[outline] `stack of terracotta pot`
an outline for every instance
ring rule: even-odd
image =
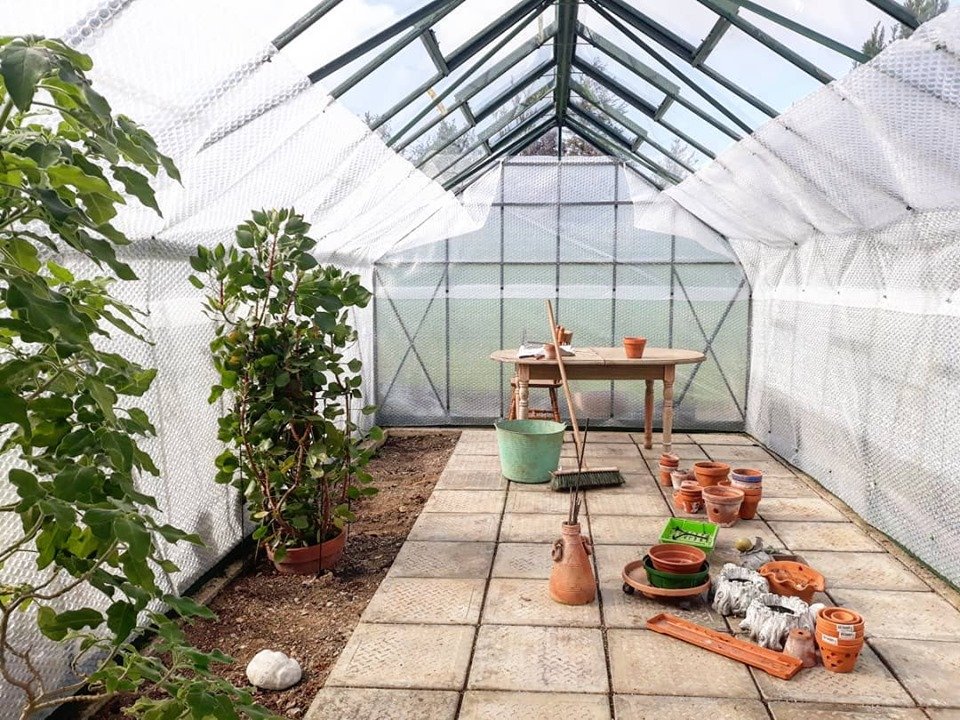
[[[826,669],[833,672],[842,673],[852,672],[864,644],[864,621],[861,615],[849,609],[838,607],[824,607],[817,614],[815,635],[817,644],[820,650],[823,663]]]
[[[674,507],[679,511],[689,514],[696,514],[700,512],[703,506],[702,488],[699,483],[688,480],[682,481],[680,489],[676,490],[673,495]]]
[[[669,453],[665,453],[660,456],[659,463],[659,482],[661,486],[668,487],[672,486],[671,477],[671,473],[679,469],[679,463],[680,459],[677,455]]]
[[[702,495],[709,520],[723,527],[732,527],[739,519],[739,513],[744,497],[744,490],[723,485],[711,485],[702,488]]]
[[[736,468],[731,471],[731,487],[741,489],[744,493],[744,498],[739,511],[740,519],[750,520],[755,516],[762,494],[762,484],[763,476],[761,471],[750,468]]]
[[[730,466],[725,463],[706,461],[703,461],[694,463],[694,472],[699,483],[702,487],[706,487],[721,484],[729,484],[728,478],[730,471]]]

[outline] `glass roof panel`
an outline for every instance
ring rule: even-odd
[[[709,33],[718,18],[714,12],[695,0],[671,0],[667,2],[660,0],[631,0],[630,4],[640,12],[694,46],[698,46]]]
[[[341,96],[340,100],[353,112],[360,117],[377,117],[388,110],[418,87],[435,72],[431,61],[421,42],[415,41],[406,47]],[[351,76],[368,62],[367,58],[363,58],[333,74],[325,83],[329,90]]]

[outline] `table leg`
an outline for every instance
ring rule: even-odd
[[[663,423],[662,436],[663,434],[663,449],[664,453],[670,453],[672,444],[673,401],[673,390],[675,375],[675,368],[672,366],[666,366],[664,374],[663,409],[662,417]]]
[[[651,379],[646,380],[644,414],[644,447],[651,450],[653,446],[652,440],[653,430],[654,388],[654,381]]]
[[[517,366],[517,388],[518,400],[517,417],[520,421],[528,419],[529,380],[529,368],[525,365],[521,364]]]

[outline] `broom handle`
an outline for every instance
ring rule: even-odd
[[[582,449],[580,434],[564,365],[562,358],[559,340],[555,318],[551,301],[549,299],[545,301],[557,358],[557,362],[561,377],[561,382],[571,421],[576,452],[579,458],[582,454]]]

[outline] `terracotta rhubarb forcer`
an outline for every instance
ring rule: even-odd
[[[704,487],[716,485],[727,479],[730,471],[730,465],[723,463],[708,461],[695,462],[693,468],[698,482]]]
[[[267,554],[280,574],[317,574],[322,570],[330,570],[335,567],[343,555],[346,537],[346,530],[341,530],[337,536],[321,544],[302,548],[288,548],[280,561],[274,560],[274,552],[271,548],[267,547]]]
[[[744,495],[743,491],[735,488],[718,485],[707,486],[702,489],[702,494],[708,517],[710,521],[716,523],[722,527],[731,527],[738,521],[740,507],[743,501]]]
[[[759,567],[759,573],[767,579],[773,592],[780,595],[799,597],[807,603],[812,602],[814,594],[825,590],[825,581],[823,575],[812,568],[799,562],[789,561],[774,561]]]
[[[580,534],[580,524],[564,522],[561,528],[562,535],[554,544],[552,554],[554,561],[549,583],[550,598],[559,603],[569,605],[584,605],[593,602],[596,596],[596,585],[590,560],[591,548],[589,540]]]

